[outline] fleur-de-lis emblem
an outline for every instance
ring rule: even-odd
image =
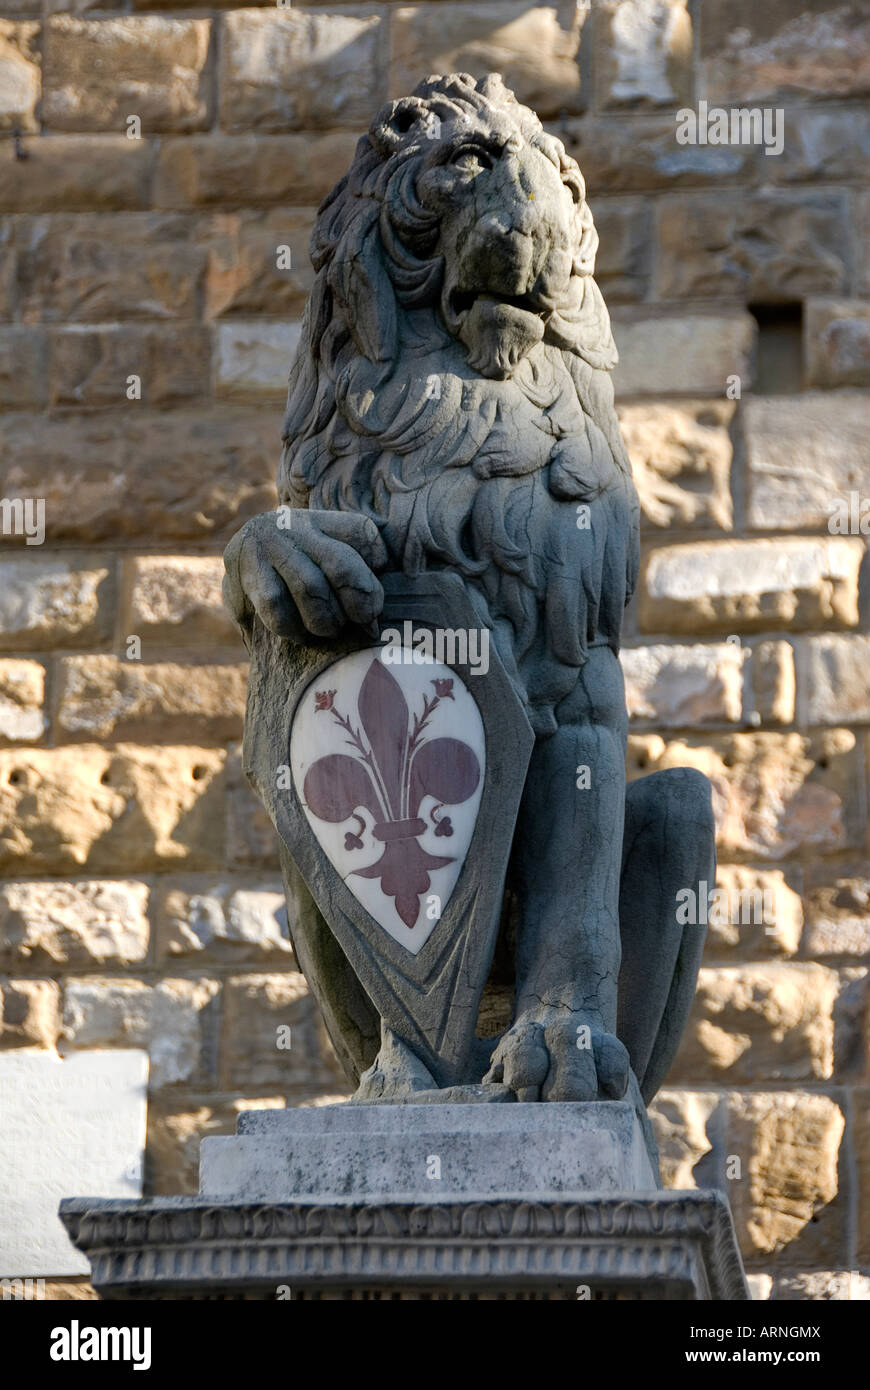
[[[306,774],[302,791],[307,805],[316,817],[337,824],[354,816],[359,828],[345,834],[345,850],[363,849],[361,833],[366,824],[357,809],[366,808],[375,818],[372,835],[385,846],[377,863],[355,871],[358,876],[378,879],[385,896],[394,898],[398,915],[409,929],[413,929],[420,915],[421,899],[431,885],[430,873],[455,861],[451,858],[429,855],[418,842],[428,825],[418,812],[426,795],[437,800],[430,817],[437,836],[449,837],[454,833],[449,816],[435,816],[443,805],[460,805],[476,792],[481,776],[478,759],[468,743],[449,737],[428,738],[427,729],[433,713],[443,699],[453,699],[453,679],[434,679],[435,696],[424,695],[422,709],[412,717],[400,685],[378,658],[374,659],[362,682],[357,701],[360,729],[334,705],[336,690],[315,692],[315,712],[328,712],[344,730],[352,752],[329,754],[316,760]]]

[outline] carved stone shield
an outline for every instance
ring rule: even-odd
[[[245,769],[366,998],[396,1035],[409,1044],[443,1087],[463,1081],[481,993],[489,970],[500,919],[505,874],[522,790],[534,738],[523,708],[458,576],[437,572],[413,580],[387,575],[379,641],[360,633],[357,640],[300,647],[275,638],[258,624],[254,634],[245,739]],[[304,918],[290,923],[300,962],[334,1032],[348,1008],[334,997],[337,973],[314,967],[323,947],[298,938],[309,929]]]

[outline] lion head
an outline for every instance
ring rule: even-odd
[[[617,360],[606,308],[592,276],[597,239],[579,166],[494,74],[483,79],[456,74],[426,79],[413,94],[384,106],[360,141],[352,167],[320,207],[310,246],[316,273],[290,378],[278,494],[293,505],[360,510],[377,520],[395,565],[413,572],[430,565],[450,565],[487,592],[487,600],[532,644],[550,577],[537,571],[525,505],[517,505],[517,486],[535,481],[534,510],[541,526],[552,530],[549,503],[620,496],[624,515],[610,542],[606,568],[612,574],[615,548],[622,547],[626,579],[611,605],[621,611],[635,561],[628,534],[634,525],[630,470],[614,412],[609,372]],[[581,575],[580,588],[596,612],[602,555],[597,556],[598,578]],[[589,635],[581,616],[571,664],[579,665]]]

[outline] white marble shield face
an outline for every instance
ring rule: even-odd
[[[290,763],[294,785],[313,833],[340,877],[378,925],[415,956],[437,925],[456,884],[471,841],[481,799],[485,772],[485,738],[480,712],[467,687],[453,670],[408,648],[377,646],[349,655],[326,669],[307,687],[297,706],[290,735]]]

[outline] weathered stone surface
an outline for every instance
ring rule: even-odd
[[[300,323],[276,323],[260,320],[245,322],[231,320],[217,324],[215,389],[219,396],[234,400],[285,399],[288,371],[300,337]]]
[[[870,659],[870,637],[863,635],[839,636],[835,634],[825,634],[804,639],[806,699],[806,719],[809,724],[870,723],[870,679],[867,672]]]
[[[866,449],[870,430],[870,401],[865,393],[851,392],[836,395],[811,393],[798,396],[747,399],[743,406],[749,480],[748,525],[758,529],[826,528],[837,503],[848,502],[851,491],[870,498],[870,452]]]
[[[199,1181],[200,1143],[205,1136],[234,1134],[239,1114],[248,1109],[284,1108],[284,1099],[264,1097],[253,1100],[208,1101],[198,1105],[182,1108],[162,1098],[149,1104],[146,1161],[149,1177],[149,1189],[157,1195],[197,1194]]]
[[[211,647],[241,645],[237,630],[223,605],[221,591],[223,564],[219,556],[187,556],[142,555],[125,561],[123,591],[128,595],[122,618],[122,631],[125,636],[138,634],[143,640],[143,655],[157,646]]]
[[[98,655],[62,658],[58,665],[58,683],[55,725],[59,737],[102,740],[123,738],[141,741],[167,742],[188,740],[219,741],[240,736],[243,722],[247,679],[246,664],[180,664],[168,662],[149,664]]]
[[[702,76],[709,99],[724,102],[758,101],[797,95],[835,97],[864,92],[870,87],[870,26],[860,6],[847,6],[840,0],[816,0],[798,11],[788,0],[759,7],[750,0],[737,0],[724,7],[716,0],[703,0],[700,23]]]
[[[652,721],[661,726],[680,727],[740,721],[742,706],[742,669],[745,652],[736,644],[721,644],[682,646],[660,645],[621,649],[620,658],[626,685],[626,700],[630,719]]]
[[[25,323],[46,322],[102,324],[123,319],[196,319],[209,254],[199,242],[197,219],[176,214],[120,212],[111,217],[81,213],[20,218],[14,222],[20,316]],[[102,149],[95,149],[91,158],[101,159]],[[40,140],[37,159],[45,142]]]
[[[806,381],[810,387],[856,387],[870,385],[870,302],[853,300],[824,300],[810,299],[805,308]]]
[[[800,108],[789,103],[787,117],[783,122],[783,150],[777,157],[762,157],[761,162],[764,174],[775,182],[799,182],[813,180],[828,182],[864,177],[870,167],[870,112],[858,106],[828,108],[821,106]]]
[[[701,186],[727,187],[738,181],[744,183],[754,179],[758,157],[757,148],[745,145],[723,146],[678,145],[675,140],[676,120],[673,111],[667,115],[646,115],[636,112],[623,117],[609,112],[606,116],[587,115],[550,124],[550,132],[563,141],[569,154],[579,162],[592,197],[606,193],[641,192]]]
[[[224,1089],[240,1089],[246,1086],[276,1086],[282,1089],[295,1085],[334,1085],[343,1079],[338,1063],[327,1038],[321,1017],[303,976],[295,972],[267,974],[248,974],[231,977],[224,985],[221,1027],[219,1082]]]
[[[846,283],[848,260],[846,201],[843,193],[813,192],[790,193],[780,190],[752,193],[724,201],[718,193],[685,194],[659,203],[657,236],[659,245],[657,292],[662,299],[706,299],[742,297],[746,300],[799,299],[809,294],[837,293]]]
[[[606,108],[683,105],[692,95],[692,22],[686,0],[606,0],[597,7],[596,54],[597,104]]]
[[[802,902],[800,896],[787,880],[782,869],[765,870],[748,866],[719,864],[717,868],[716,886],[724,895],[711,903],[708,915],[706,957],[716,957],[722,953],[752,958],[774,954],[792,956],[799,949],[803,924]]]
[[[219,80],[220,86],[219,116],[222,128],[232,132],[253,129],[273,131],[367,124],[382,95],[379,78],[380,15],[370,11],[361,15],[348,12],[299,11],[281,6],[277,12],[264,9],[238,10],[227,15],[223,24]]]
[[[27,144],[28,176],[23,178],[20,163],[10,158],[0,159],[0,205],[9,213],[32,213],[56,210],[65,213],[79,210],[90,213],[103,210],[145,208],[148,203],[157,143],[146,139],[132,140],[123,135],[46,135]]]
[[[750,357],[755,333],[754,320],[747,314],[732,312],[717,314],[664,315],[631,321],[615,316],[614,333],[621,360],[612,375],[617,396],[704,393],[723,396],[729,376],[739,376],[744,388],[751,383]]]
[[[865,1268],[870,1267],[870,1087],[860,1087],[853,1092],[854,1108],[854,1145],[857,1169],[856,1182],[858,1197],[858,1222],[857,1253],[858,1259]]]
[[[11,325],[0,327],[0,408],[14,410],[30,406],[43,406],[47,403],[48,389],[48,344],[46,335],[38,330]]]
[[[748,1272],[746,1276],[750,1292],[750,1296],[753,1301],[768,1301],[771,1297],[773,1285],[773,1279],[771,1275],[763,1273],[752,1273]]]
[[[668,1087],[657,1094],[649,1109],[659,1151],[660,1170],[665,1187],[681,1190],[712,1184],[716,1175],[719,1143],[717,1132],[723,1101],[721,1094],[711,1091],[678,1091]]]
[[[751,1259],[781,1252],[791,1265],[829,1260],[834,1266],[846,1261],[844,1234],[845,1216],[843,1199],[838,1199],[838,1158],[845,1120],[840,1106],[829,1095],[772,1091],[752,1094],[731,1094],[727,1104],[726,1152],[740,1160],[741,1176],[728,1184],[728,1193],[744,1258]]]
[[[866,296],[870,295],[870,192],[865,192],[854,196],[854,215],[855,237],[857,245],[856,286],[857,292]]]
[[[210,19],[168,18],[155,15],[91,20],[61,14],[48,19],[45,32],[45,94],[43,102],[43,121],[54,130],[124,132],[129,115],[139,116],[143,135],[164,131],[191,131],[205,128],[209,122],[211,79],[207,69],[211,26]]]
[[[180,747],[145,749],[123,744],[110,749],[93,744],[49,750],[23,749],[0,752],[0,866],[15,872],[67,872],[87,863],[92,872],[122,873],[154,866],[184,865],[193,868],[215,867],[223,862],[223,750]]]
[[[860,539],[834,537],[823,539],[732,540],[662,547],[651,552],[646,565],[639,612],[641,628],[648,632],[692,632],[754,631],[777,628],[845,627],[858,622],[858,574],[865,548]]]
[[[656,735],[633,735],[629,741],[628,773],[631,778],[669,767],[693,766],[711,779],[719,848],[723,859],[737,862],[784,859],[802,848],[818,853],[849,849],[861,840],[862,773],[860,748],[852,731],[841,729],[810,736],[772,732],[710,736],[707,742],[690,737],[666,743]]]
[[[650,250],[651,242],[649,209],[639,200],[595,199],[591,205],[600,240],[596,261],[596,280],[608,303],[630,303],[646,299],[650,282]]]
[[[0,1129],[0,1160],[4,1171],[3,1220],[0,1224],[0,1276],[59,1276],[88,1272],[88,1259],[72,1246],[58,1218],[58,1192],[67,1186],[134,1199],[141,1196],[147,1084],[147,1056],[141,1051],[84,1052],[62,1061],[53,1053],[7,1052],[0,1055],[0,1085],[3,1095],[3,1123]]]
[[[308,249],[313,222],[313,211],[282,209],[278,211],[250,213],[227,213],[214,217],[209,228],[208,271],[205,293],[205,313],[211,317],[228,314],[250,315],[263,313],[299,318],[314,279]]]
[[[147,406],[171,406],[209,395],[211,364],[211,334],[206,327],[160,325],[93,327],[83,325],[56,331],[52,336],[51,349],[50,403],[55,407],[123,407],[131,398]],[[134,399],[128,394],[131,389],[140,393]]]
[[[38,881],[7,882],[0,885],[0,963],[6,969],[30,963],[43,970],[51,966],[77,967],[99,965],[121,966],[145,961],[148,953],[149,927],[147,915],[148,885],[139,881],[112,880]]]
[[[777,1080],[827,1080],[833,1075],[834,1006],[839,988],[838,973],[821,965],[772,962],[764,965],[701,968],[692,1014],[669,1077],[673,1083],[701,1083],[720,1080],[730,1084]]]
[[[133,539],[150,544],[163,540],[216,540],[231,535],[245,517],[275,504],[274,467],[280,450],[280,405],[273,412],[214,407],[203,413],[192,411],[149,412],[141,403],[126,403],[126,408],[99,416],[81,414],[77,419],[0,413],[0,440],[7,488],[23,496],[46,496],[46,540],[58,542],[108,541],[114,545]],[[31,600],[19,597],[15,603],[27,613]],[[64,645],[85,645],[85,632]],[[45,561],[48,573],[55,564],[66,570],[67,562]],[[46,475],[45,458],[53,459],[51,474]],[[53,646],[56,635],[46,632],[45,639]],[[15,641],[17,649],[35,643]],[[100,640],[87,636],[87,645]]]
[[[802,1301],[810,1300],[837,1301],[870,1301],[870,1278],[855,1271],[812,1271],[800,1274],[781,1274],[776,1277],[772,1295],[772,1301]]]
[[[292,958],[283,888],[279,880],[267,880],[252,884],[210,880],[167,885],[162,891],[157,909],[157,950],[160,959],[202,955],[213,960],[258,961],[273,957],[288,965]]]
[[[805,948],[810,955],[826,957],[852,956],[860,958],[870,954],[870,865],[861,862],[847,865],[816,864],[809,869],[805,895],[807,926]]]
[[[34,132],[40,129],[35,110],[41,90],[40,51],[39,47],[40,25],[36,20],[16,21],[0,17],[0,133],[17,129],[22,132]]]
[[[761,723],[789,724],[795,719],[796,680],[794,648],[790,642],[778,640],[771,640],[760,643],[752,649],[751,668],[754,711]]]
[[[142,1047],[148,1051],[150,1059],[150,1087],[157,1088],[178,1083],[201,1084],[212,1081],[214,1016],[213,1003],[220,989],[217,979],[163,979],[154,987],[136,979],[68,978],[64,987],[63,1030],[66,1046],[73,1049]]]
[[[389,80],[390,96],[406,95],[428,73],[468,72],[479,78],[492,71],[500,72],[521,103],[531,105],[543,120],[557,116],[563,111],[575,115],[582,107],[578,57],[581,30],[586,14],[579,6],[561,4],[531,7],[511,0],[498,0],[494,3],[461,2],[443,6],[418,5],[398,8],[393,12],[391,32],[392,52]]]
[[[278,843],[277,834],[266,810],[251,788],[243,772],[241,757],[238,748],[231,748],[228,753],[227,773],[228,777],[226,821],[227,862],[241,868],[261,868],[278,869]]]
[[[99,1296],[90,1281],[84,1279],[74,1280],[47,1280],[45,1284],[45,1299],[52,1301],[99,1301]]]
[[[86,559],[41,558],[34,557],[0,557],[0,649],[35,650],[58,647],[101,646],[111,634],[114,600],[114,570],[110,562],[88,564]],[[46,505],[46,532],[50,507]]]
[[[45,669],[39,662],[27,660],[0,659],[0,742],[21,743],[33,742],[41,739],[45,728],[45,719],[43,713]]]
[[[348,167],[360,132],[329,132],[315,135],[197,136],[162,141],[157,166],[154,195],[155,206],[162,208],[214,207],[225,208],[294,203],[314,206],[326,195]]]
[[[29,980],[0,980],[0,1047],[31,1047],[54,1048],[60,1031],[59,1004],[61,991],[55,981],[33,979]]]
[[[731,530],[734,518],[729,484],[732,454],[729,426],[735,407],[731,401],[704,400],[630,405],[621,405],[618,412],[622,434],[629,452],[642,510],[642,520],[648,527]]]

